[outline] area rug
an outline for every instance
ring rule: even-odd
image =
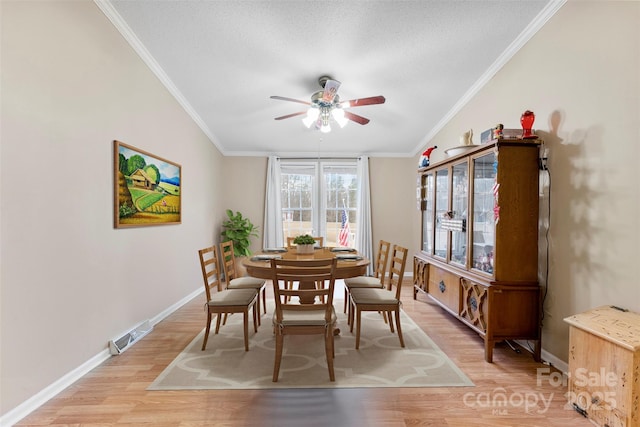
[[[250,348],[248,352],[244,351],[241,315],[232,315],[217,335],[211,331],[206,351],[201,351],[204,330],[181,352],[150,386],[148,390],[233,389],[318,388],[407,387],[435,387],[474,386],[466,376],[403,311],[400,319],[406,348],[400,347],[397,333],[391,333],[380,314],[373,312],[363,313],[360,348],[355,350],[355,333],[349,332],[345,315],[341,313],[342,301],[333,302],[338,311],[338,326],[342,331],[335,339],[335,382],[329,381],[322,336],[317,335],[305,336],[285,336],[284,351],[278,383],[272,382],[275,341],[270,322],[271,312],[263,318],[257,334],[250,329]]]

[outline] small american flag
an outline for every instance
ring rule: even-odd
[[[344,208],[341,215],[341,228],[338,235],[338,241],[341,246],[348,246],[350,231],[347,212]]]

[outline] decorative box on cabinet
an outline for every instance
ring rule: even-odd
[[[420,169],[418,195],[422,218],[422,248],[414,257],[414,300],[419,293],[425,293],[448,312],[479,333],[485,342],[485,360],[492,362],[494,343],[506,340],[534,340],[534,358],[540,360],[540,325],[541,301],[538,280],[538,210],[539,142],[519,140],[502,140],[472,148],[464,153]]]
[[[608,306],[604,306],[564,319],[570,326],[569,361],[569,401],[575,409],[600,426],[617,427],[640,427],[640,314],[629,312]]]

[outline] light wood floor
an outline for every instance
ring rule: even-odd
[[[145,391],[147,387],[205,325],[204,298],[196,298],[156,326],[150,334],[122,354],[111,358],[24,419],[15,426],[182,426],[298,426],[373,427],[410,426],[460,427],[491,426],[587,427],[593,425],[574,411],[566,408],[566,387],[555,386],[545,379],[537,381],[537,370],[548,366],[534,362],[530,353],[523,351],[518,354],[505,344],[498,345],[494,352],[494,364],[484,362],[483,341],[469,329],[434,305],[423,294],[413,301],[411,284],[406,284],[403,291],[403,308],[409,315],[466,374],[474,383],[476,387],[344,389],[189,391]],[[262,327],[269,327],[269,317],[263,317]],[[342,324],[342,334],[350,333]]]

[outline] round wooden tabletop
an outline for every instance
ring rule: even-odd
[[[358,255],[358,259],[349,259],[339,260],[337,264],[336,278],[341,279],[365,275],[367,267],[371,261],[361,256],[355,252],[335,252],[326,247],[324,248],[316,248],[313,254],[298,254],[295,249],[290,248],[285,252],[281,253],[265,252],[258,253],[251,257],[243,260],[243,264],[250,276],[266,279],[271,279],[270,260],[256,259],[263,255],[278,255],[285,259],[301,260],[301,263],[307,260],[333,258],[339,255],[347,255],[351,256]]]

